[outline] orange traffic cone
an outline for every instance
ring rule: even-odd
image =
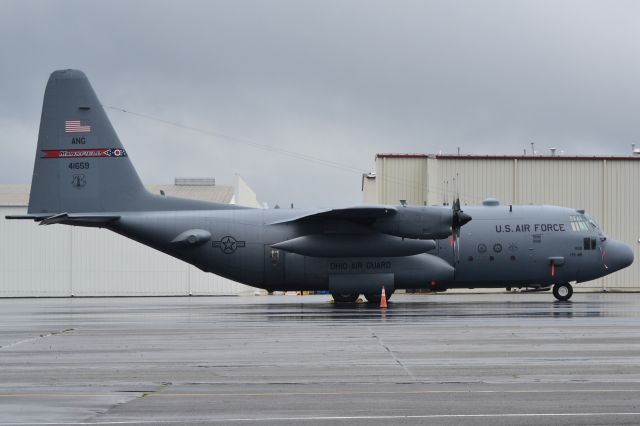
[[[384,286],[383,285],[382,289],[380,301],[380,308],[387,308],[387,300]]]

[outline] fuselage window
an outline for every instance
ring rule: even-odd
[[[584,238],[583,241],[583,249],[586,250],[595,250],[596,248],[596,239],[594,238]]]

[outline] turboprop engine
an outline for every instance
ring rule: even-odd
[[[396,215],[378,218],[372,225],[372,228],[382,233],[404,238],[435,240],[446,238],[452,234],[452,229],[456,229],[462,226],[471,220],[471,217],[460,210],[453,209],[445,206],[405,206],[397,209]]]

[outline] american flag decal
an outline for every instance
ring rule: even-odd
[[[65,133],[87,133],[91,132],[91,127],[88,122],[79,120],[65,120]]]

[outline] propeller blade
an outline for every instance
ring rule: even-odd
[[[452,223],[451,227],[452,231],[452,244],[454,251],[454,262],[456,265],[459,261],[460,249],[459,238],[460,240],[460,228],[471,220],[472,220],[471,216],[465,213],[461,210],[461,206],[459,197],[457,197],[452,204]]]

